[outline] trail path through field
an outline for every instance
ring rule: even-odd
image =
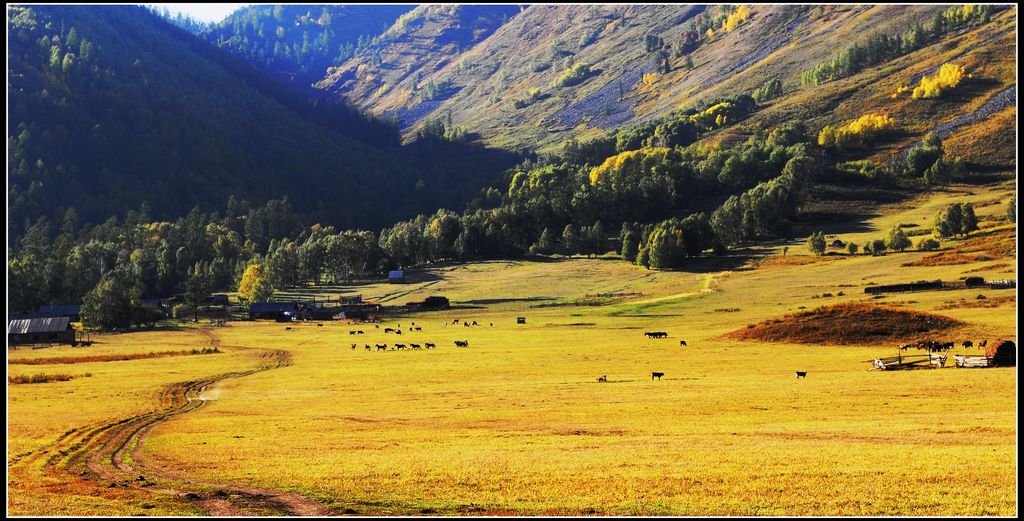
[[[108,423],[71,429],[51,444],[38,450],[15,457],[8,464],[31,465],[42,461],[42,470],[46,474],[109,483],[107,488],[126,487],[164,496],[174,496],[195,505],[210,516],[237,516],[279,514],[299,516],[325,516],[333,513],[316,500],[291,492],[225,483],[192,481],[180,471],[145,465],[141,459],[141,448],[145,437],[153,427],[176,416],[193,411],[204,406],[207,400],[201,396],[207,388],[223,380],[242,377],[263,371],[290,366],[292,357],[288,351],[239,346],[232,347],[258,351],[258,365],[254,368],[221,374],[202,379],[172,384],[162,389],[159,400],[161,407],[153,411]],[[220,339],[211,330],[200,330],[214,348],[220,346]]]

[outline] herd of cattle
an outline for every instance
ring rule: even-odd
[[[955,347],[955,342],[950,341],[942,342],[931,340],[926,340],[915,343],[910,343],[899,346],[902,352],[912,348],[920,350],[925,350],[929,353],[936,352],[945,352]],[[961,348],[970,348],[974,347],[974,343],[970,340],[966,340],[961,343]],[[979,342],[977,346],[983,348],[987,346],[987,339]]]

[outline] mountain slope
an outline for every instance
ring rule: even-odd
[[[521,9],[515,6],[481,5],[422,5],[403,16],[364,50],[340,66],[330,68],[326,77],[317,86],[363,108],[373,108],[376,113],[395,116],[404,127],[415,123],[459,87],[454,88],[442,77],[427,81],[423,80],[454,64],[457,58],[490,36]]]
[[[435,57],[443,66],[417,67],[416,63],[399,65],[386,59],[373,70],[360,55],[334,70],[317,86],[378,114],[416,115],[399,119],[407,139],[433,118],[451,116],[452,124],[476,133],[488,144],[511,148],[538,147],[543,151],[555,151],[568,139],[600,135],[618,127],[651,119],[678,109],[701,106],[716,98],[751,93],[772,78],[780,80],[783,92],[755,122],[772,126],[791,117],[809,118],[815,127],[838,123],[860,111],[885,107],[898,82],[905,83],[950,59],[963,60],[993,72],[976,90],[972,99],[983,100],[1013,83],[1012,54],[1016,9],[1004,10],[980,26],[954,32],[923,48],[842,79],[813,87],[800,85],[801,73],[831,59],[836,52],[875,33],[898,35],[941,14],[947,6],[812,6],[752,5],[739,15],[737,6],[611,6],[530,5],[477,44],[453,56],[447,53]],[[401,36],[391,43],[388,57],[429,54],[435,42]],[[968,107],[945,108],[940,112],[907,113],[915,133],[934,126]],[[418,85],[446,85],[445,95],[429,101],[414,94],[411,76]],[[401,69],[398,83],[382,80],[377,70]],[[666,55],[647,44],[652,37],[660,40]],[[857,104],[846,102],[851,93],[859,97]],[[845,104],[849,110],[831,110]],[[714,28],[710,37],[703,28]]]
[[[21,227],[26,220],[46,215],[60,223],[66,208],[74,208],[83,222],[100,222],[147,202],[154,217],[168,219],[182,215],[197,205],[207,209],[222,208],[230,195],[257,203],[287,195],[305,220],[330,222],[345,227],[377,227],[402,217],[444,206],[458,206],[488,180],[479,171],[453,172],[436,164],[416,165],[401,157],[402,151],[372,147],[311,121],[282,101],[295,100],[251,66],[169,24],[144,9],[126,6],[35,6],[9,8],[9,225]],[[445,186],[435,194],[423,191],[423,186]]]

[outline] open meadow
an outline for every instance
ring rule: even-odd
[[[871,371],[871,359],[897,355],[897,345],[929,336],[925,332],[897,341],[834,345],[736,340],[725,335],[765,321],[837,303],[881,304],[954,318],[965,323],[938,337],[950,341],[1016,339],[1016,290],[973,289],[891,294],[873,300],[864,286],[981,275],[988,279],[1016,279],[1015,226],[998,220],[1015,186],[956,186],[911,202],[883,207],[856,231],[829,230],[841,239],[864,243],[902,222],[928,227],[937,207],[952,202],[974,202],[983,229],[964,239],[945,241],[939,252],[811,256],[801,240],[765,246],[695,263],[683,271],[650,271],[612,257],[478,262],[422,269],[407,285],[381,284],[339,288],[382,303],[399,304],[439,294],[450,298],[453,309],[389,318],[380,324],[243,322],[101,336],[93,347],[8,351],[8,375],[71,374],[69,381],[8,385],[8,509],[12,514],[177,515],[220,513],[647,515],[1014,515],[1017,511],[1016,368],[960,369],[952,367],[913,371]],[[115,361],[79,361],[54,358],[151,352],[162,356]],[[393,350],[395,344],[437,344],[435,349]],[[982,354],[982,350],[956,347],[950,354]],[[647,331],[667,331],[666,339],[648,339]]]

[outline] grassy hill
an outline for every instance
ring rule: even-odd
[[[773,77],[782,82],[782,94],[740,128],[725,132],[747,132],[794,118],[806,119],[813,129],[851,119],[871,110],[889,110],[906,125],[906,139],[892,144],[899,147],[921,138],[920,134],[960,114],[967,114],[1013,83],[1016,9],[1003,10],[980,26],[954,32],[925,47],[846,78],[816,86],[800,86],[801,72],[829,59],[835,53],[873,33],[900,34],[915,24],[926,23],[946,7],[890,6],[749,6],[749,14],[729,31],[720,27],[711,38],[701,34],[699,45],[686,56],[669,53],[668,65],[644,44],[648,35],[660,37],[670,49],[701,16],[714,20],[726,16],[725,7],[659,6],[566,6],[530,5],[481,40],[460,50],[436,40],[450,20],[440,18],[413,30],[396,24],[378,66],[361,54],[336,69],[317,86],[380,114],[416,115],[400,118],[407,136],[413,135],[431,117],[451,115],[452,122],[480,135],[485,142],[501,147],[555,150],[566,140],[602,134],[611,129],[708,102],[715,98],[751,92]],[[950,100],[923,102],[889,98],[897,87],[954,60],[975,72],[976,82]],[[576,64],[585,64],[590,72],[574,85],[559,84],[559,76]],[[428,100],[420,93],[426,84],[445,85],[443,96]]]

